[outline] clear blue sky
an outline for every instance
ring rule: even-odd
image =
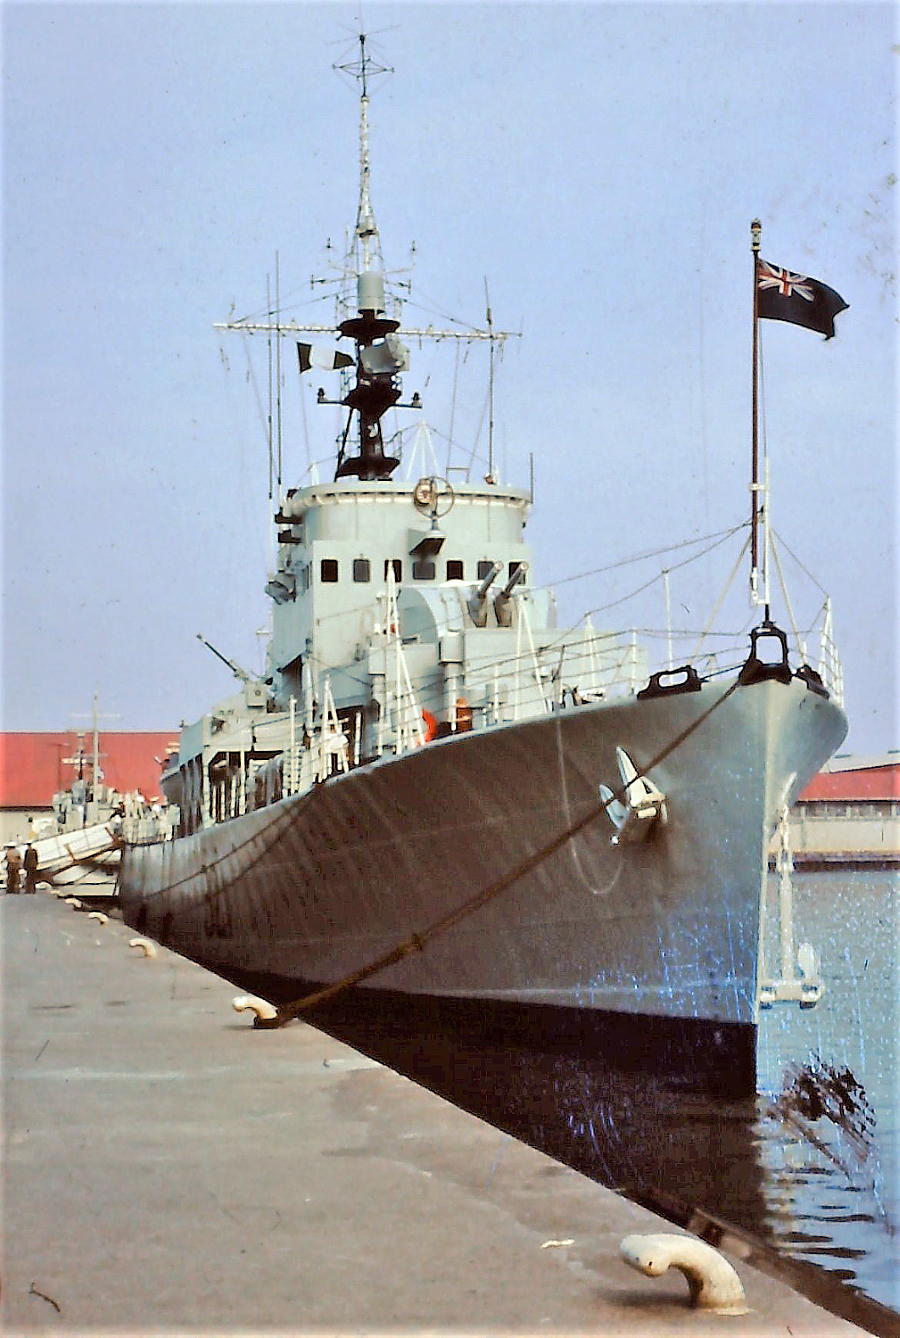
[[[497,447],[505,480],[527,483],[529,451],[535,453],[538,505],[529,531],[540,579],[552,580],[737,523],[746,515],[750,424],[750,219],[762,216],[766,258],[826,281],[850,302],[833,341],[774,321],[764,324],[766,411],[777,529],[834,600],[852,727],[848,747],[866,753],[896,746],[895,125],[891,6],[875,4],[364,4],[363,21],[393,74],[372,96],[373,195],[389,268],[406,265],[411,240],[417,248],[411,321],[482,320],[486,275],[496,322],[525,335],[504,357],[497,385]],[[308,280],[354,218],[357,186],[356,96],[330,69],[351,47],[357,4],[7,4],[5,8],[4,728],[67,729],[96,689],[116,728],[175,728],[233,687],[227,671],[194,640],[198,630],[247,667],[260,667],[269,541],[265,442],[244,340],[214,332],[212,322],[261,308],[277,249],[286,309],[298,318],[330,319]],[[285,361],[286,482],[329,452],[334,420],[307,401],[307,436],[292,362]],[[448,430],[452,351],[414,351],[407,387],[424,391],[430,423]],[[643,568],[559,586],[564,619],[616,598],[648,572]],[[463,369],[454,436],[474,439],[485,398],[474,352]],[[715,591],[712,577],[682,574],[674,595],[696,623]],[[798,573],[797,604],[812,609],[820,596]],[[265,345],[255,341],[255,379],[262,387]]]

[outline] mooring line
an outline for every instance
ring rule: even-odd
[[[331,999],[415,952],[422,951],[431,939],[451,928],[502,893],[521,878],[536,868],[592,822],[615,801],[622,802],[626,796],[630,782],[624,782],[611,796],[556,836],[553,840],[519,864],[512,870],[462,902],[445,915],[422,930],[411,934],[388,951],[330,985],[277,1008],[275,1017],[270,1019],[256,1017],[254,1025],[263,1028],[278,1028],[300,1014]],[[645,774],[654,769],[680,746],[742,685],[737,678],[724,694],[655,755],[639,772]]]

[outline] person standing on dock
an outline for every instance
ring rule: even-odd
[[[39,860],[38,853],[30,842],[26,846],[24,854],[23,863],[25,874],[25,893],[36,893],[36,883]]]
[[[22,861],[17,847],[12,844],[7,844],[5,852],[6,876],[6,894],[19,893],[19,880]]]

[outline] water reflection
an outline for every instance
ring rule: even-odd
[[[888,1305],[897,1305],[887,1248],[891,1242],[873,1174],[878,1149],[870,1133],[870,1113],[865,1094],[856,1090],[853,1111],[864,1133],[831,1117],[820,1093],[829,1091],[829,1071],[814,1060],[805,1069],[791,1069],[786,1086],[775,1100],[762,1093],[755,1099],[728,1102],[690,1093],[645,1074],[618,1070],[589,1056],[547,1053],[521,1033],[506,1039],[461,1034],[453,1019],[371,998],[334,1004],[314,1018],[316,1024],[467,1110],[590,1177],[615,1188],[687,1225],[698,1211],[774,1246],[781,1253],[827,1273],[834,1284],[849,1285]],[[819,1301],[861,1322],[853,1307],[799,1274],[794,1282]]]
[[[755,1099],[732,1101],[697,1095],[630,1064],[627,1071],[588,1048],[551,1049],[545,1037],[528,1033],[526,1020],[500,1031],[460,1022],[460,1013],[378,997],[377,991],[338,998],[308,1020],[471,1112],[583,1173],[687,1223],[696,1209],[767,1242],[798,1267],[815,1265],[815,1276],[900,1310],[897,1276],[897,1138],[895,949],[896,889],[892,875],[829,873],[796,877],[795,912],[799,939],[808,938],[820,953],[827,994],[813,1011],[779,1004],[764,1014],[760,1032],[759,1089]],[[841,1311],[881,1332],[891,1332],[891,1317],[867,1321],[850,1308]],[[817,1299],[840,1311],[842,1306],[804,1283],[805,1274],[793,1280]]]
[[[821,952],[827,993],[812,1012],[775,1007],[762,1016],[759,1053],[759,1087],[763,1110],[758,1151],[766,1196],[768,1237],[787,1255],[812,1262],[894,1309],[900,1309],[898,1226],[900,1219],[900,1162],[898,1144],[900,1095],[897,1084],[897,877],[891,872],[853,873],[834,871],[795,876],[795,911],[799,938],[809,938]]]

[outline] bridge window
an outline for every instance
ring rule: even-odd
[[[464,564],[462,560],[448,560],[446,566],[446,578],[448,581],[453,580],[460,580],[464,579]]]
[[[366,558],[356,558],[353,562],[353,581],[356,583],[367,583],[371,580],[370,573],[370,561]]]
[[[320,566],[320,578],[323,583],[337,583],[339,578],[339,565],[337,559],[322,559]]]
[[[419,581],[435,579],[435,562],[430,559],[413,560],[412,571],[413,579]]]
[[[384,575],[387,580],[390,569],[393,569],[394,578],[397,583],[402,582],[402,560],[398,558],[386,560],[384,566]]]
[[[490,560],[480,560],[477,565],[477,579],[480,581],[487,577],[492,571],[495,563]]]
[[[508,575],[510,579],[518,572],[522,565],[521,561],[513,561],[508,564]],[[523,573],[520,583],[524,583],[525,577],[525,573]]]

